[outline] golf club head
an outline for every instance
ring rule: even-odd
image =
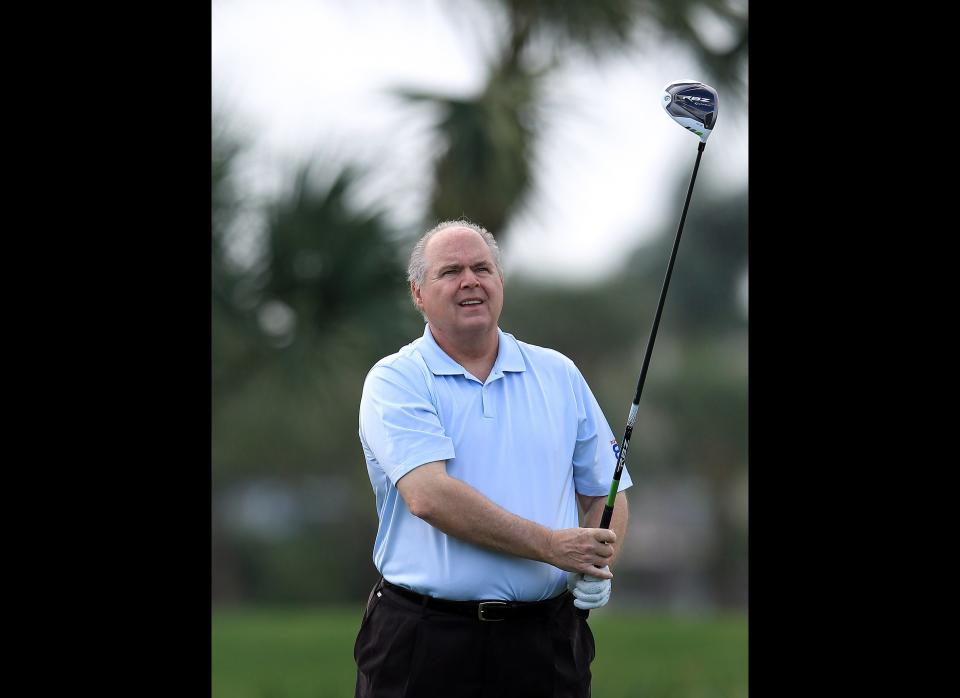
[[[674,81],[665,86],[661,99],[661,104],[669,116],[682,126],[700,137],[701,142],[705,143],[715,125],[718,112],[718,94],[715,89],[701,82],[690,80]]]

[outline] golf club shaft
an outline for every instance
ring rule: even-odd
[[[625,432],[617,453],[618,458],[613,478],[599,528],[609,528],[613,513],[615,500],[633,429],[636,420],[641,396],[671,276],[687,212],[705,143],[701,141],[698,147],[698,152],[672,251],[660,295],[657,309],[647,344],[635,395],[629,412]]]

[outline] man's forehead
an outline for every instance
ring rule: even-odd
[[[485,261],[493,262],[493,257],[487,244],[480,234],[470,228],[460,227],[452,227],[443,229],[434,235],[427,243],[425,252],[431,264],[458,263],[462,262],[465,254],[469,259],[470,263]]]

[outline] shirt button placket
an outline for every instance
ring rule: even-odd
[[[496,381],[487,381],[489,382],[484,383],[481,388],[481,396],[482,400],[483,416],[490,419],[495,418],[496,414],[494,406],[494,402],[489,393]],[[499,378],[500,374],[499,371],[493,374],[494,379]]]

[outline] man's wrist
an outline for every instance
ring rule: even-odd
[[[555,532],[551,529],[541,525],[540,527],[542,535],[541,538],[541,549],[538,556],[540,560],[549,564],[554,565],[556,559],[554,552],[554,538]]]

